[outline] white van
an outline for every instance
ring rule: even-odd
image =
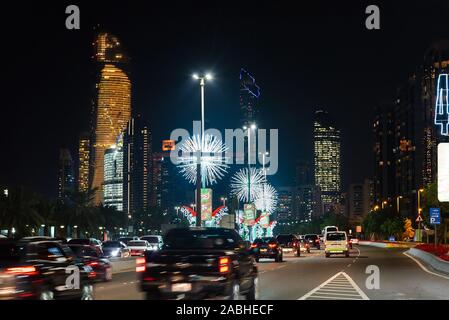
[[[324,238],[326,234],[328,232],[336,232],[338,231],[338,227],[336,226],[327,226],[322,230],[322,234]]]
[[[348,238],[346,232],[342,231],[338,231],[334,232],[327,232],[325,235],[325,254],[326,258],[330,257],[331,254],[345,254],[346,257],[349,257],[349,249]]]

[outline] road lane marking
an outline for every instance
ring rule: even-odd
[[[297,300],[321,299],[325,299],[332,300],[336,299],[340,300],[344,299],[353,300],[369,300],[368,296],[362,291],[350,276],[345,273],[346,272],[341,271],[330,278]],[[333,292],[328,292],[333,289]]]
[[[428,273],[445,279],[449,280],[449,277],[433,272],[429,270],[418,260],[410,255],[406,252],[404,250],[403,254],[405,255],[416,262],[421,268],[424,271]]]

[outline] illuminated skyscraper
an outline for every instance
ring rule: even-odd
[[[245,70],[241,68],[240,75],[240,106],[242,114],[242,125],[248,126],[257,121],[256,117],[258,113],[258,102],[260,95],[260,87],[256,83],[255,78]]]
[[[314,145],[315,185],[321,189],[323,205],[327,211],[330,205],[337,202],[340,198],[341,184],[341,168],[340,145],[340,132],[331,120],[327,112],[322,110],[315,111],[314,128]]]
[[[125,69],[128,60],[121,49],[121,44],[115,36],[107,33],[100,33],[94,45],[95,49],[95,60],[98,64],[99,68],[99,78],[97,84],[97,102],[96,106],[94,131],[92,148],[91,167],[92,172],[91,183],[91,188],[97,188],[94,201],[98,203],[102,201],[102,190],[104,175],[104,156],[107,149],[114,145],[119,135],[126,127],[131,115],[131,83],[128,75]]]
[[[123,209],[123,150],[119,147],[111,147],[106,150],[104,156],[104,174],[103,193],[104,205],[108,206],[112,206],[121,212]]]
[[[123,151],[124,157],[124,183],[123,187],[124,195],[124,212],[132,216],[137,212],[143,212],[147,211],[150,205],[151,185],[152,149],[150,129],[143,122],[140,115],[131,119],[124,135]]]
[[[89,186],[89,174],[90,144],[90,140],[88,136],[82,136],[79,141],[78,152],[78,191],[84,192],[88,190]]]
[[[62,199],[67,196],[68,192],[71,192],[75,190],[75,184],[74,165],[73,158],[72,158],[70,150],[66,149],[60,149],[58,171],[58,199]]]

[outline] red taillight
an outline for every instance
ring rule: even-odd
[[[251,248],[257,248],[257,244],[253,244],[252,243]]]
[[[89,266],[97,266],[99,263],[95,261],[88,263]]]
[[[315,242],[318,243],[321,241],[318,239],[316,239]]]
[[[146,269],[146,262],[145,258],[137,258],[136,261],[136,272],[144,272]]]
[[[269,247],[272,248],[276,248],[277,246],[277,244],[269,244]]]
[[[6,271],[7,274],[15,274],[20,275],[18,274],[25,275],[33,275],[37,274],[37,271],[35,267],[33,266],[22,266],[24,267],[19,267],[7,268]]]
[[[219,272],[222,273],[228,273],[230,269],[230,258],[228,257],[220,257],[219,260]]]

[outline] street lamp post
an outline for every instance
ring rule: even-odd
[[[204,100],[205,84],[206,80],[211,80],[212,76],[209,74],[202,76],[195,74],[194,73],[193,78],[200,81],[201,101],[201,128],[200,145],[200,149],[197,156],[197,166],[196,189],[196,205],[197,209],[196,222],[196,226],[199,227],[202,225],[201,216],[201,187],[205,188],[205,177],[202,177],[201,168],[201,162],[202,150],[204,135],[205,119],[204,121],[205,105]]]
[[[400,213],[400,199],[404,198],[401,196],[397,196],[397,200],[396,198],[397,202],[397,211],[399,215]]]
[[[419,189],[418,192],[418,220],[419,218],[418,225],[418,241],[421,241],[422,238],[421,233],[421,223],[422,219],[421,214],[422,213],[421,204],[420,194],[425,190],[423,189]]]
[[[249,126],[244,126],[243,129],[248,131],[248,135],[248,202],[251,203],[251,170],[250,172],[251,166],[251,130],[254,130],[258,127],[254,123]],[[251,237],[252,231],[252,230],[251,226],[248,227],[249,231],[249,240],[252,241]]]
[[[226,197],[222,197],[221,200],[222,202],[223,200],[223,205],[225,208],[227,199]]]

